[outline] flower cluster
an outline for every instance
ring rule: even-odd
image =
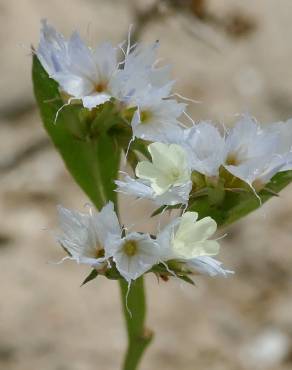
[[[125,51],[122,45],[116,47],[107,42],[99,45],[94,49],[87,47],[76,32],[67,40],[43,19],[40,41],[36,54],[49,76],[57,82],[61,91],[67,95],[69,104],[72,100],[81,101],[85,108],[92,109],[108,101],[113,100],[119,105],[121,113],[131,117],[131,125],[134,137],[138,137],[147,140],[157,140],[162,137],[165,130],[175,127],[178,123],[177,119],[185,109],[185,104],[169,98],[174,81],[169,81],[169,66],[157,67],[157,55],[158,41],[150,45],[131,45],[129,40]],[[119,61],[119,52],[123,52],[123,60]]]
[[[145,233],[127,232],[120,225],[112,203],[108,203],[98,214],[92,208],[89,213],[81,213],[61,207],[58,208],[60,225],[63,232],[56,238],[69,255],[68,259],[74,260],[78,263],[88,264],[93,267],[101,274],[116,268],[121,276],[129,282],[136,279],[148,271],[158,272],[158,275],[162,275],[159,269],[159,264],[166,268],[165,273],[181,276],[192,273],[202,273],[210,276],[221,275],[225,276],[231,272],[221,267],[221,263],[212,257],[219,252],[219,243],[215,240],[209,240],[216,230],[216,223],[209,216],[198,221],[198,214],[194,212],[187,212],[175,219],[154,237]]]
[[[221,130],[211,122],[198,122],[188,129],[182,124],[181,119],[187,104],[177,102],[171,91],[174,83],[169,76],[169,66],[159,67],[157,57],[158,41],[150,45],[131,45],[130,41],[117,46],[105,42],[92,49],[84,43],[76,32],[67,40],[44,20],[36,55],[49,76],[57,82],[65,106],[73,101],[92,111],[108,102],[113,103],[122,123],[132,130],[126,148],[137,138],[142,141],[148,157],[143,160],[139,157],[135,164],[135,178],[126,175],[121,181],[116,179],[117,191],[140,198],[152,200],[159,206],[184,207],[185,211],[155,236],[136,232],[128,232],[121,226],[110,202],[98,214],[92,209],[88,215],[59,207],[59,213],[62,232],[58,240],[74,261],[91,265],[102,275],[114,270],[129,282],[150,271],[183,277],[193,273],[204,273],[210,275],[227,275],[230,271],[223,269],[220,262],[211,257],[218,253],[220,244],[215,240],[209,240],[216,230],[217,224],[211,217],[198,218],[198,213],[187,211],[190,200],[210,187],[233,191],[246,191],[258,195],[276,173],[292,169],[292,121],[283,122],[262,126],[248,115],[242,115],[233,128]]]
[[[292,169],[292,120],[268,125],[261,125],[248,115],[243,115],[233,127],[222,135],[217,127],[210,122],[200,122],[189,129],[177,128],[174,136],[168,132],[162,143],[156,142],[149,145],[148,148],[153,162],[143,161],[136,166],[136,179],[126,176],[124,181],[116,181],[118,191],[141,198],[152,199],[157,205],[164,205],[187,204],[191,193],[211,184],[216,187],[219,183],[229,190],[246,190],[250,189],[257,194],[272,178],[276,173]]]

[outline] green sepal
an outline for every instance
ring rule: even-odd
[[[155,216],[160,214],[166,211],[170,211],[172,210],[181,208],[183,206],[180,204],[171,206],[167,205],[164,205],[156,209],[151,215],[151,217],[155,217]]]
[[[116,280],[123,279],[123,278],[120,274],[115,265],[116,264],[112,264],[112,266],[111,268],[106,270],[104,274],[105,276],[106,277],[111,280]]]
[[[109,132],[112,127],[119,124],[121,121],[121,119],[115,105],[114,98],[113,100],[106,102],[94,109],[95,116],[90,124],[90,129],[92,137],[98,138],[99,135],[105,132]]]
[[[178,273],[177,277],[185,282],[194,286],[196,285],[194,281],[187,275],[179,275]]]
[[[84,280],[81,285],[82,286],[93,280],[97,278],[99,274],[96,269],[93,269],[89,274]]]

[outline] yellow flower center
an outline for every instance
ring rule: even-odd
[[[130,257],[134,256],[137,252],[138,248],[137,243],[135,240],[129,240],[125,242],[123,246],[123,250],[126,255]]]
[[[99,246],[98,245],[98,250],[97,248],[95,258],[101,258],[105,256],[105,252],[104,249]]]
[[[100,93],[106,90],[107,88],[107,84],[105,82],[101,82],[95,85],[95,90],[94,88],[95,92],[96,92]]]
[[[241,162],[238,158],[236,154],[237,153],[230,153],[227,158],[226,160],[226,164],[229,165],[231,165],[236,166],[240,164]]]
[[[149,122],[150,119],[151,121],[152,116],[152,112],[148,111],[141,111],[140,115],[141,123],[145,124],[145,123]]]

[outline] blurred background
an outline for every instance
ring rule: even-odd
[[[118,370],[126,342],[117,284],[101,278],[79,288],[89,269],[68,262],[58,266],[48,263],[63,258],[63,251],[54,243],[53,232],[57,228],[56,203],[81,210],[88,200],[72,180],[43,130],[33,97],[30,73],[31,64],[30,45],[38,43],[40,19],[45,17],[67,36],[76,28],[91,46],[102,40],[123,41],[130,23],[134,24],[133,38],[140,41],[161,41],[160,55],[164,62],[171,64],[177,92],[201,102],[188,106],[193,119],[213,119],[227,125],[232,124],[237,113],[249,112],[262,122],[285,120],[292,116],[292,4],[291,0],[167,0],[163,1],[97,0],[0,0],[0,281],[0,370]],[[158,284],[154,276],[147,276],[149,314],[148,325],[157,332],[153,344],[146,353],[141,369],[198,370],[288,370],[292,367],[292,190],[290,186],[258,211],[226,230],[228,234],[222,242],[222,252],[219,259],[237,274],[228,279],[197,278],[195,288],[181,285],[174,280]],[[131,199],[122,199],[123,221],[129,224],[138,219],[140,230],[155,230],[156,220],[147,221],[150,204],[136,203]]]

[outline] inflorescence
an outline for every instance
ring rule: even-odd
[[[91,111],[109,102],[114,105],[123,122],[131,131],[128,147],[135,139],[142,140],[147,148],[147,158],[136,163],[134,178],[127,174],[120,180],[116,179],[117,191],[128,195],[153,201],[158,207],[183,208],[182,215],[175,218],[155,236],[138,232],[129,232],[120,224],[112,203],[107,203],[98,214],[93,208],[87,213],[80,213],[59,207],[59,215],[62,232],[58,237],[58,241],[69,254],[67,258],[90,265],[100,274],[113,278],[123,276],[129,283],[149,271],[163,277],[174,275],[186,280],[190,274],[225,275],[231,274],[213,257],[219,253],[219,240],[211,239],[217,228],[216,222],[210,217],[198,218],[198,212],[188,210],[189,201],[202,194],[210,186],[236,192],[241,191],[250,192],[257,196],[277,173],[292,169],[292,120],[262,126],[248,115],[242,115],[231,129],[220,131],[216,125],[208,121],[198,122],[188,128],[181,122],[187,105],[176,100],[172,90],[174,83],[169,76],[169,66],[158,67],[157,58],[158,41],[150,45],[131,45],[129,41],[116,47],[107,42],[93,48],[87,47],[76,32],[67,40],[44,20],[36,55],[49,76],[57,82],[65,104],[76,103]]]

